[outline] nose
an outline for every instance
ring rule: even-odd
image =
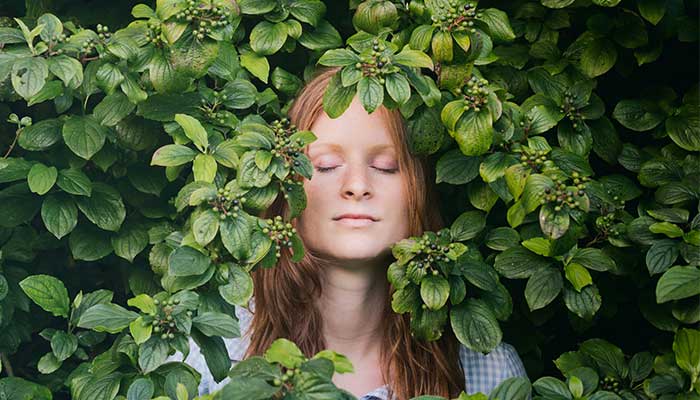
[[[373,192],[366,168],[361,165],[351,165],[349,163],[346,169],[341,188],[341,194],[343,198],[350,199],[356,199],[358,200],[367,197],[367,198],[371,197]]]

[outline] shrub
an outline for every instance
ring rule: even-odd
[[[450,0],[350,2],[350,9],[317,0],[159,0],[156,5],[139,4],[115,14],[80,10],[84,3],[27,2],[26,18],[0,19],[0,115],[7,118],[0,141],[0,334],[1,398],[151,399],[195,397],[200,373],[182,363],[165,363],[172,351],[187,352],[189,336],[200,345],[215,379],[234,378],[221,392],[207,397],[260,399],[287,396],[346,398],[330,381],[332,375],[353,369],[345,357],[328,350],[307,359],[291,341],[279,340],[265,354],[231,366],[222,340],[240,335],[232,307],[247,304],[252,295],[251,271],[273,267],[283,250],[300,259],[302,242],[282,215],[266,220],[257,216],[283,195],[296,218],[306,206],[301,178],[311,178],[313,167],[299,149],[316,139],[312,132],[299,131],[284,118],[289,102],[316,65],[339,67],[324,97],[324,108],[331,117],[341,115],[356,93],[369,113],[381,105],[399,109],[408,121],[410,150],[433,161],[449,228],[396,242],[387,275],[394,287],[393,311],[410,314],[415,335],[433,341],[450,328],[467,348],[487,353],[505,337],[519,348],[534,384],[522,378],[507,379],[490,394],[462,395],[460,399],[525,399],[533,391],[541,399],[688,399],[700,397],[700,205],[700,130],[697,74],[697,4],[678,0],[546,0],[490,4]],[[111,30],[100,17],[116,22],[121,29]]]

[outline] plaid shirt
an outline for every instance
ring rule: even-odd
[[[469,349],[462,345],[460,349],[460,361],[464,370],[466,391],[468,395],[479,392],[487,394],[503,380],[515,376],[527,377],[523,364],[517,352],[513,346],[502,341],[493,351],[486,355]],[[215,382],[211,374],[198,345],[190,337],[189,341],[190,349],[188,356],[184,361],[201,373],[202,377],[198,390],[200,395],[211,393],[220,389],[228,383],[230,378],[226,378],[220,382]],[[230,358],[234,364],[241,361],[250,343],[250,339],[246,334],[253,315],[246,309],[241,307],[236,307],[235,312],[239,320],[242,334],[242,338],[224,339]],[[384,385],[362,396],[357,400],[388,400],[388,385]],[[182,353],[177,352],[166,360],[169,361],[182,361]],[[254,312],[254,305],[252,300],[251,308]]]

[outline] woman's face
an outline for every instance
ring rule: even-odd
[[[344,114],[333,120],[324,113],[319,116],[310,129],[318,138],[308,146],[308,155],[314,167],[312,179],[303,181],[307,197],[307,206],[299,218],[297,227],[307,247],[316,252],[340,260],[371,260],[389,255],[391,245],[407,236],[409,227],[407,217],[407,198],[403,188],[404,171],[399,170],[397,149],[393,146],[391,134],[383,116],[378,111],[368,115],[356,96]],[[346,214],[364,215],[372,218],[340,218]]]

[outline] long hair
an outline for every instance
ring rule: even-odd
[[[315,304],[323,289],[323,260],[306,249],[304,258],[299,263],[292,263],[288,252],[284,247],[277,265],[273,269],[259,268],[252,273],[254,285],[254,314],[248,331],[251,341],[245,357],[262,354],[276,338],[286,338],[295,342],[308,358],[326,347],[322,336],[323,317]],[[394,288],[387,282],[382,331],[380,366],[384,381],[389,384],[389,396],[395,395],[399,400],[405,400],[423,394],[437,395],[450,398],[455,397],[464,389],[464,374],[459,361],[459,344],[449,328],[439,340],[430,342],[422,341],[411,335],[409,314],[396,314],[391,308],[391,298]],[[445,226],[437,207],[437,193],[434,187],[434,178],[426,160],[412,155],[409,150],[403,118],[398,110],[382,106],[375,111],[382,114],[392,134],[392,140],[397,149],[399,169],[405,172],[404,189],[408,195],[408,213],[410,236],[419,236],[425,231],[436,231]],[[323,111],[322,100],[326,87],[338,68],[326,68],[317,72],[296,97],[289,110],[289,120],[301,130],[308,130]],[[286,220],[290,217],[287,203],[281,195],[260,217],[270,218],[280,214]]]

